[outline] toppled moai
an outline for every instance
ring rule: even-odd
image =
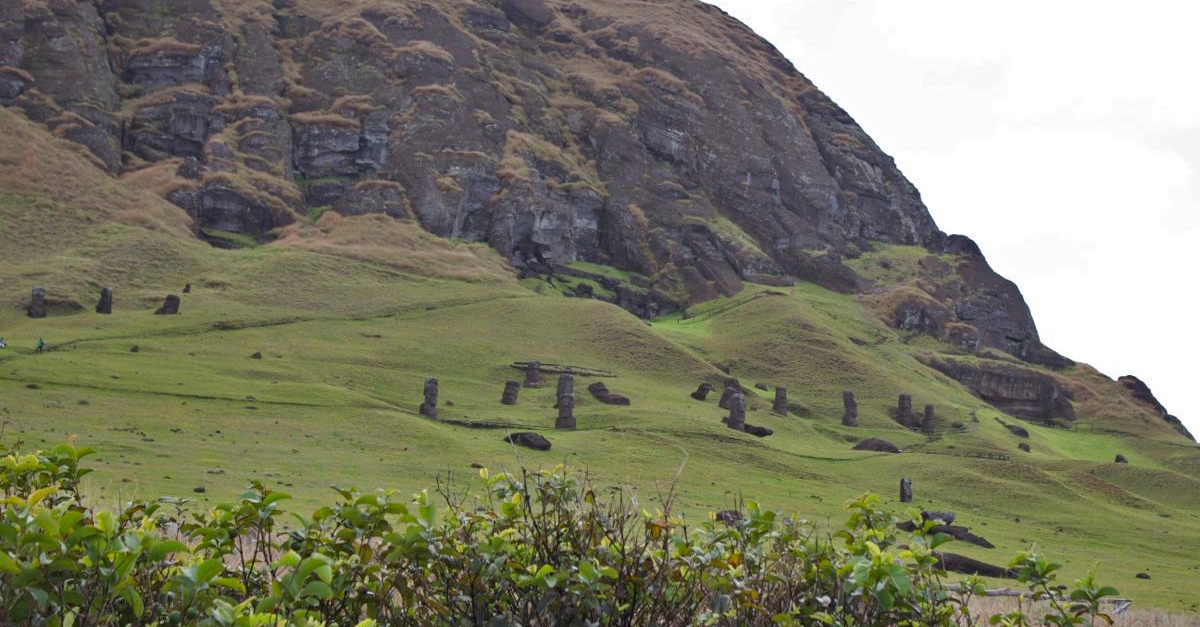
[[[153,313],[157,315],[174,315],[179,313],[181,301],[179,295],[170,294],[165,297],[163,305]]]
[[[95,312],[99,314],[112,314],[113,296],[113,289],[110,287],[104,287],[101,292],[100,299],[96,305]]]
[[[500,403],[507,405],[515,405],[518,401],[520,386],[520,382],[513,379],[506,380],[506,382]]]
[[[912,502],[912,481],[908,478],[902,478],[900,481],[900,501],[903,503],[908,503]]]
[[[555,424],[555,429],[576,429],[576,420],[573,411],[575,404],[575,395],[571,393],[560,395],[557,402],[558,414]]]
[[[740,382],[735,378],[727,378],[724,382],[724,389],[718,405],[721,409],[730,409],[730,400],[733,394],[737,393],[741,393]]]
[[[910,395],[906,394],[900,394],[898,401],[897,419],[904,427],[912,428],[915,423],[912,411],[912,399]]]
[[[699,385],[696,391],[695,391],[690,395],[694,400],[705,401],[707,397],[707,394],[711,392],[713,388],[710,383],[704,382]]]
[[[423,387],[424,400],[419,409],[421,415],[432,418],[437,418],[438,388],[438,379],[431,377],[425,379],[424,388]]]
[[[761,438],[773,435],[774,431],[767,427],[748,424],[744,424],[744,432]]]
[[[552,445],[548,439],[538,433],[530,432],[517,432],[504,437],[504,441],[512,444],[543,451],[550,450]]]
[[[587,388],[594,398],[604,404],[622,406],[627,406],[631,404],[627,397],[610,392],[607,387],[603,382],[595,382]]]
[[[30,318],[46,318],[47,312],[45,302],[45,289],[40,286],[35,286],[32,290],[30,305],[27,308],[27,313]]]
[[[730,428],[739,431],[745,431],[745,398],[743,393],[739,390],[734,390],[730,397],[728,404],[730,413],[724,420],[725,424]]]
[[[924,434],[930,435],[934,434],[935,415],[935,407],[931,404],[926,404],[924,410],[924,415],[921,424],[921,429]]]
[[[525,378],[523,386],[527,388],[539,388],[541,385],[541,375],[539,362],[535,361],[530,361],[527,365]]]
[[[774,388],[775,392],[774,401],[772,407],[772,411],[777,414],[786,416],[788,413],[788,400],[787,389],[784,387],[777,386]]]
[[[851,427],[856,427],[858,415],[856,400],[853,392],[846,389],[843,393],[843,398],[844,412],[841,425]]]

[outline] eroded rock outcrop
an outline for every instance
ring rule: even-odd
[[[1147,384],[1135,376],[1131,375],[1126,375],[1118,378],[1118,382],[1132,395],[1134,399],[1151,407],[1154,411],[1174,428],[1178,433],[1194,441],[1195,439],[1186,427],[1177,417],[1170,414],[1154,395]]]
[[[985,401],[1003,411],[1017,417],[1047,422],[1057,419],[1075,420],[1074,408],[1063,387],[1052,376],[1015,364],[990,361],[968,362],[946,358],[925,358],[925,363],[964,385]]]

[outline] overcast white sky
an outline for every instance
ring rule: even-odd
[[[1020,285],[1046,344],[1113,377],[1133,373],[1147,382],[1161,402],[1200,438],[1200,382],[1195,364],[1200,355],[1195,305],[1200,289],[1196,253],[1200,245],[1200,85],[1194,68],[1200,60],[1200,3],[1165,0],[1135,2],[1015,0],[988,3],[957,0],[715,0],[716,4],[775,44],[816,85],[849,112],[916,185],[939,226],[946,232],[967,234],[978,243],[994,269]]]

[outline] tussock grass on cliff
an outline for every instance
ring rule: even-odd
[[[474,282],[484,281],[515,284],[514,273],[509,265],[493,250],[483,244],[458,243],[432,235],[413,222],[401,221],[382,215],[346,217],[327,211],[316,224],[296,224],[284,228],[274,246],[295,248],[378,263],[423,276]]]
[[[94,157],[82,145],[54,137],[43,128],[8,110],[0,109],[0,124],[6,131],[0,134],[0,191],[6,194],[31,196],[52,200],[96,216],[103,216],[124,224],[152,229],[182,237],[188,236],[190,230],[185,212],[150,191],[130,186],[108,176],[98,167]]]

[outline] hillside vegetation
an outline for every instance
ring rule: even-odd
[[[675,484],[677,512],[697,521],[750,498],[820,520],[838,516],[844,502],[869,489],[882,495],[884,506],[896,507],[899,477],[912,478],[918,507],[951,511],[998,549],[965,546],[960,552],[992,563],[1032,545],[1054,549],[1072,578],[1099,564],[1107,582],[1149,606],[1188,608],[1194,601],[1195,557],[1176,548],[1200,544],[1200,494],[1196,448],[1160,421],[1146,419],[1127,398],[1084,404],[1070,430],[1007,417],[918,359],[951,348],[889,329],[866,300],[806,284],[784,289],[750,286],[760,297],[719,300],[648,324],[611,304],[563,296],[541,278],[540,295],[521,282],[487,249],[430,238],[389,217],[322,219],[271,245],[225,251],[167,233],[121,224],[44,198],[8,194],[0,202],[9,237],[3,240],[1,327],[10,347],[0,352],[0,385],[5,439],[43,447],[66,441],[99,450],[82,488],[95,503],[115,506],[129,498],[177,494],[199,508],[237,495],[251,479],[293,494],[301,511],[328,501],[331,485],[415,491],[479,465],[494,469],[540,468],[564,462],[645,500]],[[498,403],[505,379],[524,376],[511,363],[531,359],[613,372],[606,386],[633,401],[628,408],[597,403],[583,389],[592,379],[578,378],[577,431],[554,431],[554,376],[541,389],[524,389],[515,407]],[[747,420],[776,432],[762,440],[724,427],[714,393],[703,403],[688,396],[702,380],[720,386],[725,376],[714,364],[728,365],[749,391]],[[901,428],[890,414],[900,392],[937,407],[937,429],[929,436]],[[58,305],[46,319],[28,319],[22,310],[33,284],[43,285]],[[539,430],[554,443],[549,453],[511,447],[502,437],[516,430]],[[423,379],[440,378],[439,421],[417,415]],[[792,404],[787,417],[771,414],[772,395],[752,387],[757,382],[787,386]],[[865,437],[885,437],[905,450],[898,455],[850,450]],[[858,395],[859,427],[841,426],[841,392],[848,388]],[[115,288],[114,314],[91,312],[101,285]],[[153,315],[167,292],[182,296],[180,315]],[[1099,375],[1079,365],[1059,376],[1081,387]],[[1028,439],[1015,437],[999,420],[1027,428]],[[37,337],[46,338],[47,352],[32,351]],[[1130,464],[1111,463],[1121,453]]]

